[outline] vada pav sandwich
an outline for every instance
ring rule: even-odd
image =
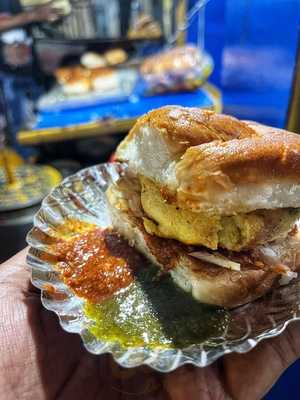
[[[163,271],[171,275],[175,283],[201,302],[227,307],[233,307],[244,304],[261,296],[274,287],[285,284],[297,276],[296,270],[300,267],[299,244],[296,222],[300,215],[300,137],[296,134],[251,122],[242,121],[206,110],[171,106],[155,110],[140,118],[131,131],[116,151],[116,160],[125,165],[123,177],[108,189],[108,198],[111,208],[115,228],[134,246],[144,254]]]

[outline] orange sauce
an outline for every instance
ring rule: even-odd
[[[55,245],[55,252],[57,259],[57,266],[66,284],[79,296],[84,298],[93,303],[96,303],[111,296],[116,292],[123,288],[127,287],[134,279],[134,271],[141,261],[141,256],[123,239],[115,232],[111,230],[98,228],[95,228],[86,232],[80,234],[68,240],[60,240]]]

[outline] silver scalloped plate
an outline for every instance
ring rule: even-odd
[[[41,290],[41,300],[45,308],[54,312],[58,315],[61,326],[66,332],[79,333],[87,350],[94,354],[111,353],[116,361],[124,367],[134,367],[146,364],[159,371],[168,372],[177,368],[186,363],[190,363],[203,368],[225,354],[234,352],[243,353],[247,352],[257,345],[261,340],[274,337],[282,333],[290,322],[300,319],[300,281],[294,281],[289,285],[276,290],[259,300],[229,312],[229,318],[222,332],[218,331],[216,335],[212,334],[199,343],[195,343],[185,348],[169,348],[165,349],[148,347],[124,347],[116,342],[107,342],[97,339],[89,329],[93,323],[84,313],[84,300],[76,296],[63,282],[52,264],[45,257],[51,250],[45,238],[54,235],[58,226],[64,224],[65,218],[74,218],[104,227],[110,227],[110,216],[106,206],[106,189],[110,183],[117,181],[122,171],[121,166],[117,164],[102,164],[84,170],[66,179],[45,198],[39,211],[34,219],[34,227],[28,235],[27,240],[31,247],[27,259],[32,271],[32,284]],[[55,289],[57,293],[61,293],[62,297],[52,296],[45,290],[46,284],[51,284]],[[203,320],[204,326],[207,321]]]

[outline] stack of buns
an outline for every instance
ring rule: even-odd
[[[61,68],[56,71],[56,77],[63,90],[66,95],[77,95],[84,94],[88,93],[92,91],[101,92],[105,92],[115,90],[119,87],[120,82],[119,75],[118,71],[111,68],[96,68],[91,70],[80,67],[67,67],[65,68]]]
[[[57,81],[61,86],[65,94],[71,96],[75,95],[86,94],[92,91],[105,92],[118,89],[120,83],[119,72],[114,67],[124,63],[128,58],[127,52],[120,48],[119,48],[109,50],[102,54],[103,55],[93,52],[87,52],[83,54],[80,61],[82,65],[58,68],[55,73]]]

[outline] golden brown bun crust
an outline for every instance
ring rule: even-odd
[[[114,66],[125,62],[128,58],[128,56],[124,49],[118,48],[117,49],[113,49],[108,51],[104,54],[104,57],[106,61],[109,65]]]
[[[189,148],[184,155],[182,159],[177,165],[177,175],[179,186],[178,192],[180,197],[187,200],[206,192],[211,192],[215,190],[229,189],[241,184],[245,185],[275,180],[291,181],[296,183],[300,183],[300,136],[289,132],[274,130],[267,127],[260,127],[260,132],[263,136],[240,139],[235,139],[225,142],[214,142]]]
[[[88,79],[90,75],[90,71],[85,69],[80,66],[76,66],[74,67],[63,67],[56,70],[55,75],[59,83],[64,84],[78,80],[84,79]]]
[[[96,68],[92,70],[90,75],[91,77],[91,79],[101,78],[101,77],[105,78],[105,77],[114,75],[115,74],[115,70],[112,68],[104,68],[100,67],[102,68]]]
[[[233,140],[223,143],[211,143],[189,149],[184,156],[182,165],[186,162],[200,171],[204,168],[212,172],[221,171],[229,177],[232,182],[236,184],[242,183],[251,183],[264,180],[268,178],[284,177],[298,180],[300,171],[300,138],[297,134],[286,133],[281,135],[275,132],[275,134],[253,139]]]
[[[215,113],[209,110],[204,110],[197,108],[188,108],[177,106],[167,106],[151,111],[140,118],[120,146],[120,148],[124,147],[132,140],[134,136],[139,134],[141,127],[147,125],[151,128],[157,129],[164,137],[170,146],[173,147],[175,152],[186,150],[189,147],[211,142],[217,140],[226,141],[234,139],[240,139],[257,136],[257,132],[245,123],[233,117]],[[118,158],[118,151],[116,155]]]
[[[257,209],[296,208],[300,207],[300,135],[248,121],[241,121],[227,115],[217,114],[212,111],[174,106],[170,106],[152,111],[140,118],[127,137],[119,146],[116,153],[116,159],[127,162],[130,170],[136,174],[143,175],[156,181],[166,193],[170,200],[185,209],[190,209],[196,212],[205,209],[227,215],[244,212],[249,212]]]

